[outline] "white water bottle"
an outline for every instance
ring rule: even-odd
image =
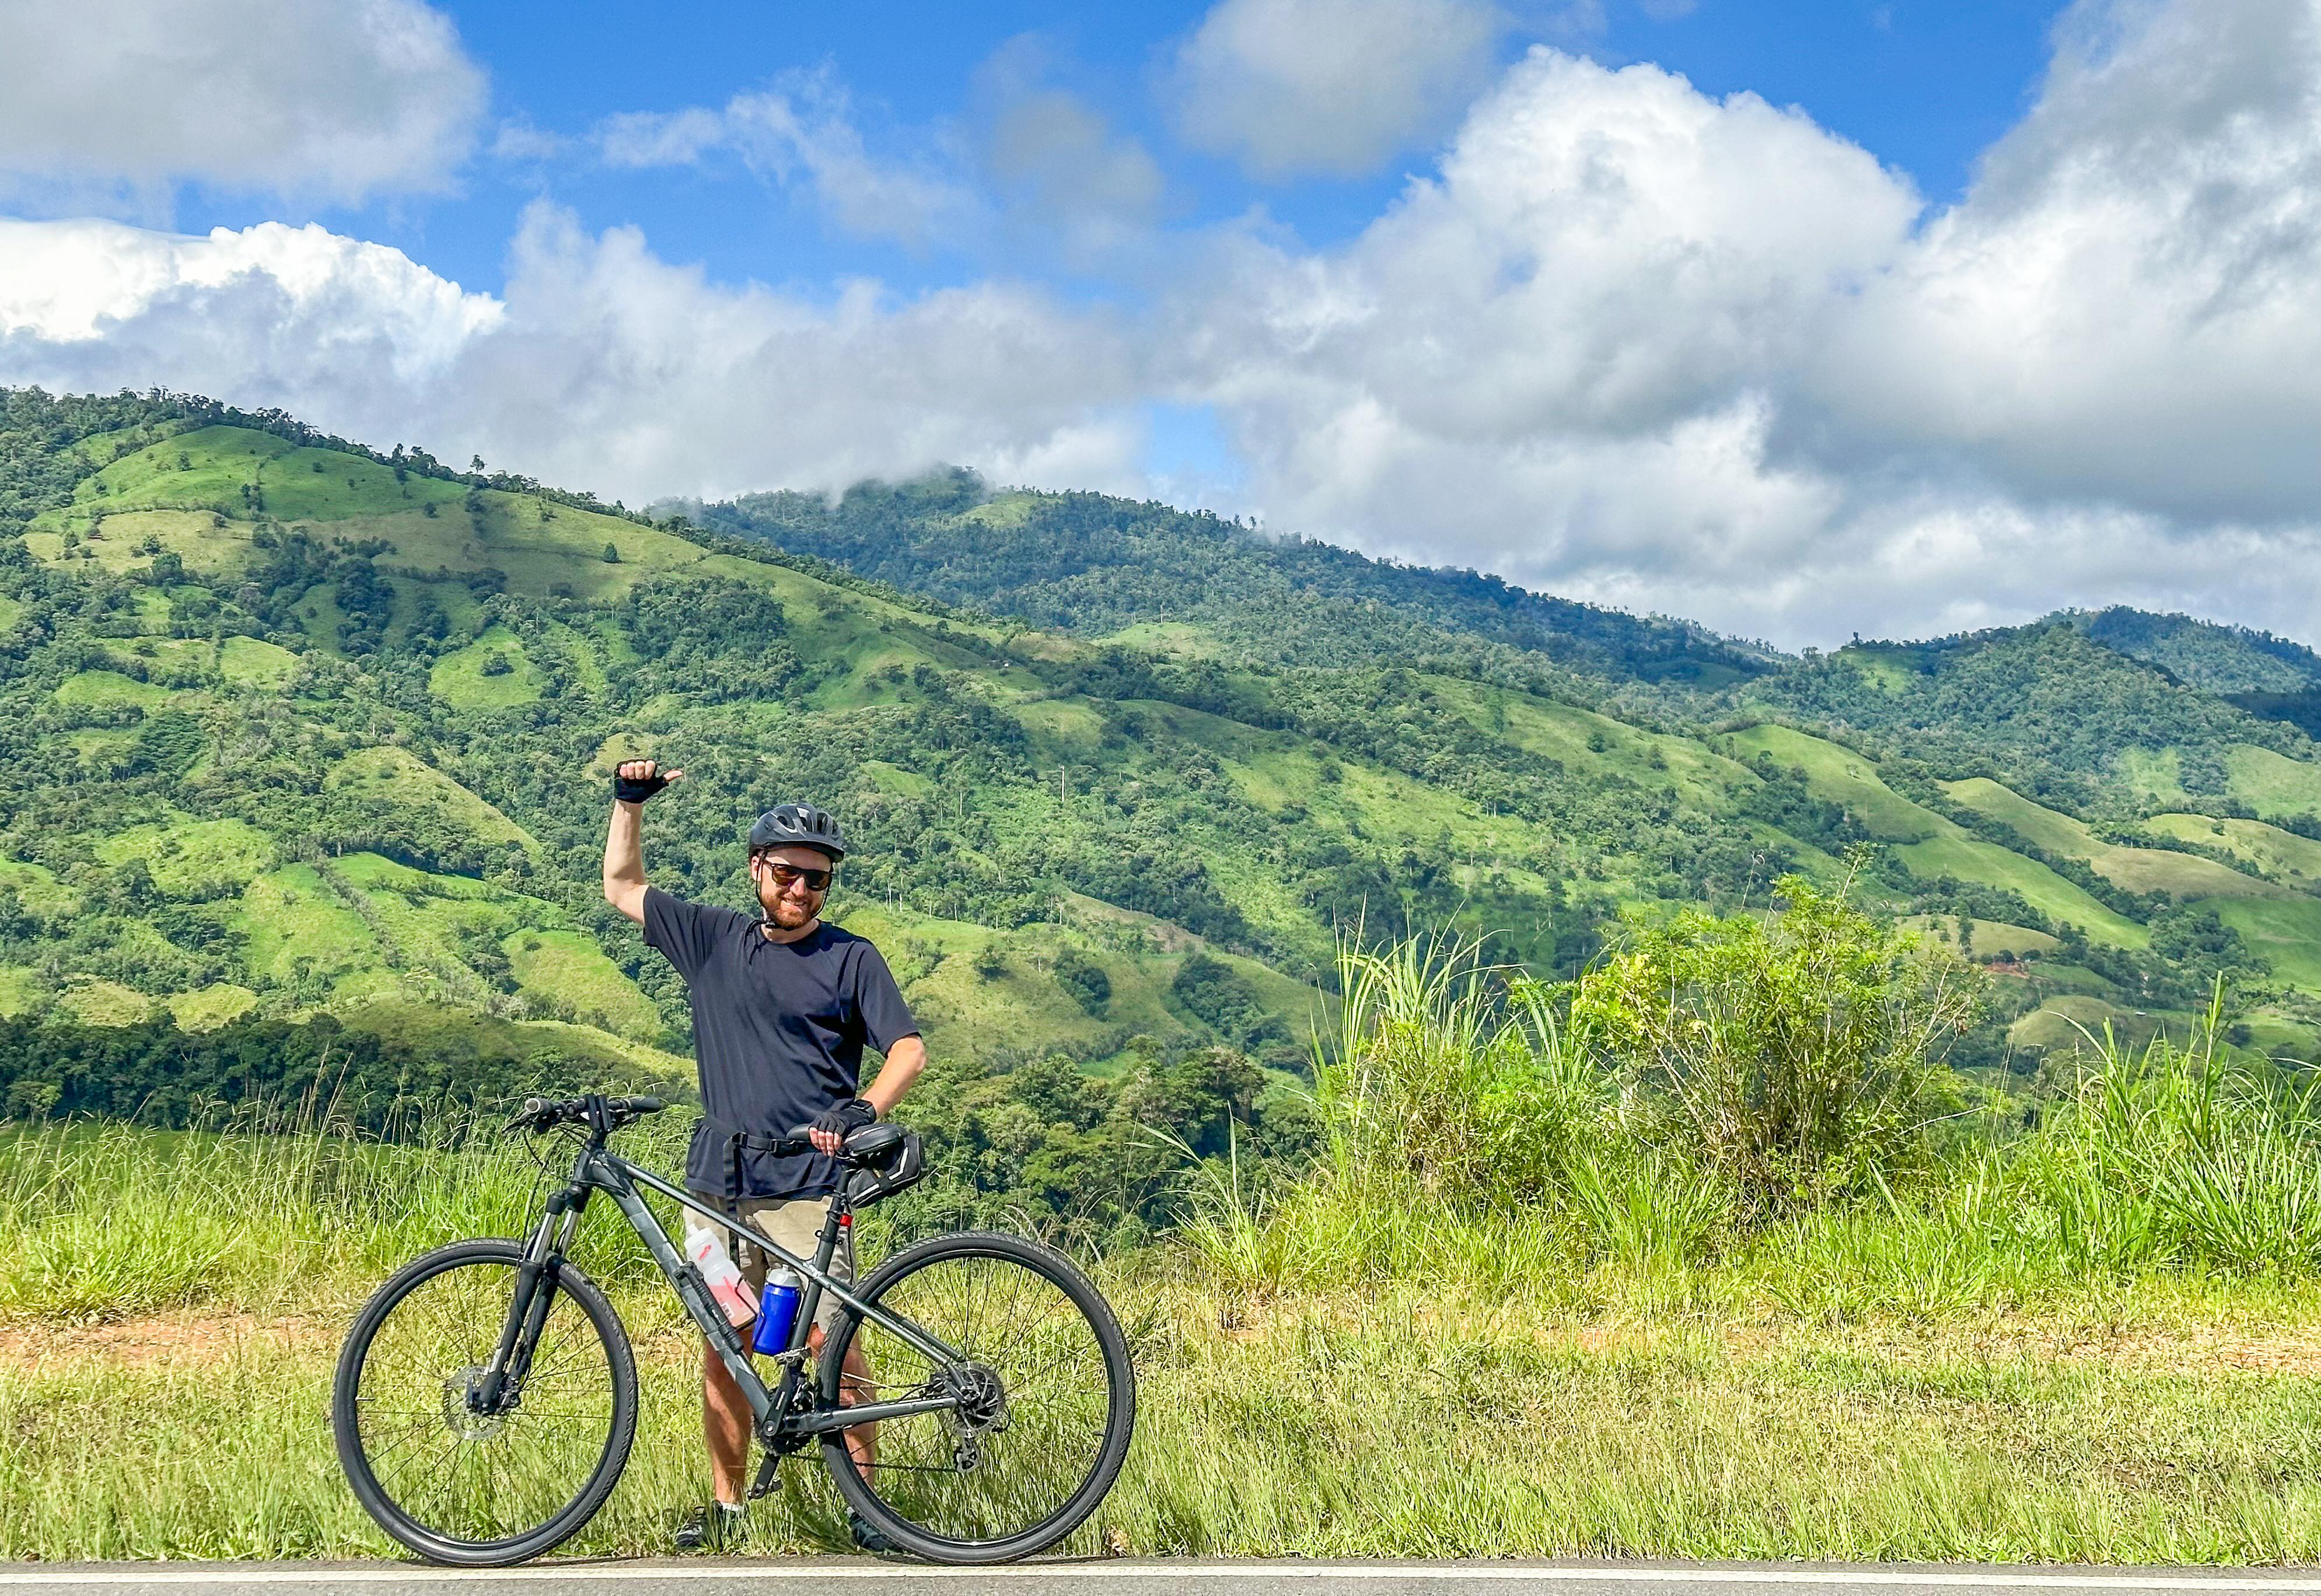
[[[689,1223],[685,1235],[686,1254],[701,1273],[715,1299],[733,1326],[743,1326],[757,1315],[757,1305],[740,1270],[728,1251],[722,1233],[715,1229]]]

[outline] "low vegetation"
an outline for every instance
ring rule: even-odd
[[[1559,987],[1485,965],[1455,939],[1343,952],[1344,1003],[1320,1041],[1302,1137],[1272,1145],[1245,1084],[1160,1066],[1106,1087],[1060,1062],[1041,1094],[978,1098],[988,1079],[939,1082],[919,1106],[942,1174],[865,1223],[869,1250],[961,1218],[1036,1227],[1096,1266],[1137,1346],[1145,1418],[1129,1472],[1085,1541],[1151,1552],[1761,1556],[2265,1563],[2321,1556],[2321,1454],[2307,1419],[2321,1325],[2307,1300],[2321,1261],[2321,1113],[2303,1076],[2246,1066],[2220,1044],[2220,1011],[2187,1038],[2095,1039],[2083,1073],[2027,1123],[2021,1101],[1980,1094],[1940,1060],[1973,992],[1963,965],[1798,882],[1778,916],[1698,917],[1638,934],[1597,971]],[[383,1548],[336,1479],[322,1415],[335,1336],[366,1291],[399,1260],[451,1235],[521,1232],[547,1177],[488,1124],[439,1121],[430,1136],[386,1144],[334,1128],[162,1130],[90,1123],[20,1127],[0,1156],[0,1555],[340,1555]],[[637,1463],[581,1550],[658,1550],[700,1488],[690,1341],[637,1248],[597,1223],[580,1256],[614,1291],[641,1348],[648,1406]],[[1033,1126],[1051,1154],[1076,1136],[1149,1173],[1158,1235],[1096,1225],[1069,1202],[977,1213],[977,1161],[1026,1146]],[[838,1547],[841,1510],[808,1467],[757,1512],[765,1547]],[[686,1127],[664,1120],[630,1133],[634,1153],[673,1163]]]

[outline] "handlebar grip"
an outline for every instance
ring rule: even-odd
[[[624,1100],[627,1105],[633,1111],[642,1114],[650,1114],[662,1111],[668,1105],[664,1100],[651,1096],[633,1096]]]

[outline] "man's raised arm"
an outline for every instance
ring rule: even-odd
[[[627,919],[642,925],[647,883],[642,848],[642,809],[645,801],[684,775],[680,769],[660,774],[653,760],[637,760],[620,764],[614,776],[614,803],[607,835],[603,868],[603,891],[606,901]]]

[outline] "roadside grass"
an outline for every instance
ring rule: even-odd
[[[1615,964],[1603,988],[1570,1000],[1477,969],[1470,950],[1430,943],[1345,959],[1343,1004],[1315,1060],[1328,1146],[1303,1176],[1264,1175],[1235,1156],[1188,1171],[1181,1227],[1160,1245],[1089,1261],[1131,1335],[1140,1369],[1140,1435],[1119,1487],[1067,1550],[1343,1555],[1555,1555],[2253,1564],[2321,1562],[2321,1121],[2311,1089],[2235,1065],[2212,1012],[2189,1043],[2158,1036],[2139,1052],[2101,1037],[2086,1075],[2035,1129],[1961,1120],[1905,1156],[1891,1113],[1911,1096],[1908,1024],[1862,1032],[1850,1079],[1887,1084],[1840,1105],[1832,1142],[1750,1163],[1747,1124],[1704,1114],[1743,1084],[1766,1101],[1833,1076],[1810,1056],[1780,1066],[1751,1051],[1745,999],[1780,1005],[1782,1034],[1804,1034],[1830,985],[1762,980],[1847,956],[1848,1012],[1907,1000],[1910,952],[1799,889],[1788,922],[1697,921],[1634,952],[1663,959],[1703,1028],[1622,1031],[1647,965]],[[391,1552],[339,1481],[326,1417],[335,1343],[364,1296],[399,1263],[450,1238],[523,1233],[551,1177],[488,1125],[384,1146],[316,1129],[308,1117],[178,1134],[86,1125],[30,1127],[0,1138],[0,1557],[336,1556]],[[641,1353],[640,1443],[620,1491],[571,1553],[660,1553],[705,1488],[692,1338],[636,1244],[598,1214],[574,1255],[612,1293]],[[811,1456],[757,1512],[759,1550],[843,1551],[842,1512]],[[672,1166],[686,1127],[657,1120],[627,1134],[633,1156]],[[1691,1050],[1682,1075],[1648,1058],[1623,1075],[1618,1053],[1660,1034]],[[861,1226],[869,1259],[890,1243],[875,1209]]]
[[[2106,1352],[2133,1346],[2137,1306],[2111,1303],[2112,1324],[2058,1319],[1995,1342],[1968,1321],[1833,1333],[1798,1321],[1746,1325],[1700,1315],[1652,1328],[1572,1322],[1515,1298],[1397,1291],[1279,1300],[1248,1317],[1200,1280],[1106,1272],[1106,1290],[1128,1310],[1141,1374],[1140,1435],[1119,1486],[1066,1550],[1092,1553],[1106,1541],[1141,1554],[1557,1555],[2263,1564],[2321,1559],[2321,1465],[2312,1375],[2260,1374],[2191,1356],[2149,1367]],[[287,1340],[251,1332],[221,1348],[0,1361],[0,1557],[345,1557],[393,1553],[340,1482],[327,1427],[329,1378],[341,1310],[316,1315]],[[639,1443],[620,1489],[569,1555],[668,1554],[673,1528],[704,1492],[694,1355],[658,1301],[615,1290],[641,1356]],[[842,1508],[810,1455],[787,1465],[782,1494],[755,1507],[753,1551],[844,1551]],[[1653,1280],[1597,1280],[1598,1293],[1647,1309]]]
[[[1604,1192],[1598,1209],[1508,1220],[1408,1192],[1361,1202],[1323,1186],[1268,1207],[1232,1253],[1217,1208],[1185,1245],[1095,1263],[1137,1347],[1142,1419],[1129,1470],[1077,1549],[1093,1552],[1106,1533],[1139,1553],[1664,1556],[2268,1563],[2321,1560],[2321,1314],[2300,1272],[2162,1268],[2162,1250],[2114,1249],[2123,1267],[2094,1274],[1940,1205],[1823,1211],[1721,1248],[1666,1169]],[[335,1340],[369,1290],[405,1258],[457,1236],[521,1233],[542,1185],[520,1147],[485,1131],[426,1146],[372,1146],[305,1129],[177,1133],[73,1125],[23,1131],[0,1146],[0,1557],[345,1556],[391,1552],[340,1483],[326,1420]],[[614,1293],[641,1353],[641,1439],[622,1488],[572,1553],[657,1553],[703,1489],[692,1342],[623,1229],[597,1215],[577,1256]],[[842,1511],[812,1457],[800,1457],[755,1520],[763,1550],[844,1550]],[[681,1127],[631,1132],[637,1156],[673,1164]]]

